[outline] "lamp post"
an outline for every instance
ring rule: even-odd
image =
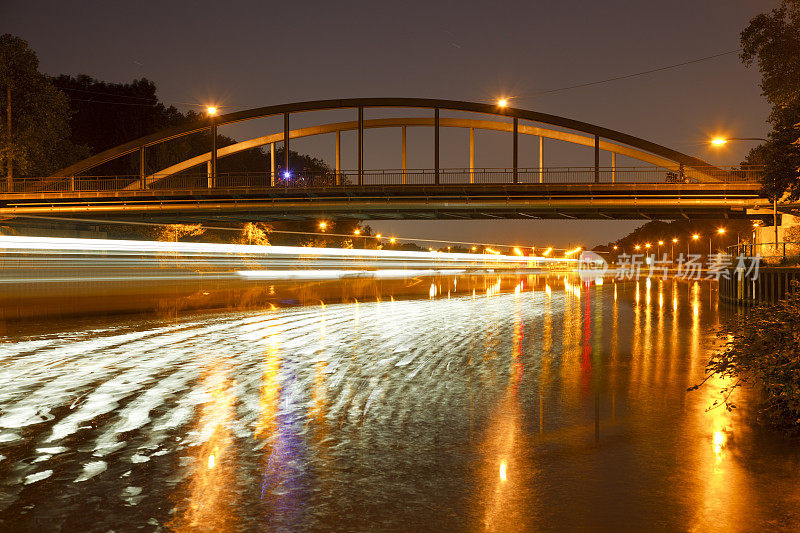
[[[699,239],[700,235],[695,233],[691,236],[691,240],[688,240],[687,238],[687,255],[690,255],[690,244],[692,241],[696,241]]]
[[[714,234],[712,233],[709,237],[709,258],[712,254],[712,242]],[[717,230],[717,234],[721,235],[725,235],[726,229],[724,228],[718,228]]]
[[[210,166],[210,170],[207,183],[208,188],[211,188],[215,186],[215,182],[217,171],[217,155],[216,130],[217,132],[216,122],[217,108],[214,106],[208,106],[206,110],[210,120],[211,147]]]
[[[674,263],[674,247],[678,240],[677,238],[672,238],[671,251],[670,258],[671,256],[671,262]]]

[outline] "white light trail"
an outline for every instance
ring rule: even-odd
[[[11,236],[0,236],[0,282],[9,283],[50,281],[61,282],[82,280],[109,281],[121,279],[173,279],[192,276],[229,277],[233,279],[268,280],[312,280],[357,278],[390,279],[546,268],[558,264],[569,266],[575,263],[575,259],[494,254],[421,252],[396,250],[321,248],[151,241]]]

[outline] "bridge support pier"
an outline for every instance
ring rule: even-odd
[[[594,179],[595,183],[600,183],[600,172],[599,168],[600,152],[600,140],[599,135],[595,134],[594,139]]]
[[[513,183],[519,183],[518,170],[518,118],[515,117],[513,120],[513,172]]]
[[[143,145],[139,150],[139,180],[140,182],[139,186],[143,191],[146,187],[146,167],[145,148]],[[74,185],[74,180],[72,181],[73,185]]]
[[[469,158],[470,180],[470,184],[474,184],[474,128],[469,128]]]
[[[616,153],[612,151],[611,154],[611,183],[615,183],[616,161]]]
[[[358,185],[364,185],[363,146],[364,118],[364,109],[363,106],[358,108]]]
[[[539,183],[543,183],[544,167],[543,163],[544,163],[543,159],[544,155],[544,137],[540,135],[539,138]]]
[[[341,185],[341,179],[340,175],[341,167],[341,141],[340,137],[341,131],[337,130],[335,134],[335,185]]]
[[[406,165],[407,143],[407,132],[406,127],[404,124],[401,128],[401,161],[402,169],[401,184],[406,185]]]
[[[275,149],[275,143],[271,141],[270,146],[270,186],[273,187],[275,186],[276,174]]]
[[[290,130],[289,113],[284,113],[284,172],[290,172],[289,164],[290,142]]]
[[[435,166],[434,170],[435,174],[435,184],[439,184],[440,180],[439,153],[440,153],[439,146],[439,118],[440,112],[439,108],[434,108],[434,152],[435,150],[434,158]]]

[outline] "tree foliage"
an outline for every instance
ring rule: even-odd
[[[67,97],[53,85],[48,77],[38,71],[39,63],[35,52],[30,49],[27,42],[10,34],[2,34],[0,38],[0,99],[3,103],[0,119],[0,165],[5,170],[4,174],[9,178],[16,176],[38,176],[45,175],[86,155],[86,150],[70,142],[69,116],[70,110]],[[11,112],[10,128],[7,113],[9,104]]]
[[[196,237],[202,235],[206,231],[202,224],[198,223],[194,224],[172,224],[157,226],[152,230],[153,234],[152,235],[155,240],[162,241],[177,242],[184,237]]]
[[[736,332],[723,349],[712,357],[706,367],[707,376],[700,385],[693,386],[690,390],[696,389],[712,376],[719,376],[733,383],[721,390],[722,399],[717,402],[730,410],[736,407],[731,395],[738,388],[749,383],[763,390],[765,403],[759,414],[764,421],[796,433],[800,431],[800,283],[794,281],[793,289],[787,299],[771,306],[761,306],[736,319],[724,329]]]
[[[740,57],[747,67],[757,65],[762,76],[761,86],[763,94],[772,107],[768,120],[772,127],[767,142],[753,149],[748,155],[746,164],[766,165],[766,174],[763,181],[764,191],[771,196],[780,198],[787,189],[792,200],[800,199],[800,146],[796,142],[800,136],[800,34],[800,0],[783,0],[780,6],[768,13],[760,14],[752,19],[741,35],[742,52]]]
[[[255,223],[249,222],[244,224],[240,234],[235,242],[239,244],[253,245],[270,246],[269,236],[272,231],[272,226],[264,223]]]

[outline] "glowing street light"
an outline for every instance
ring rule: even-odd
[[[517,247],[514,247],[513,250],[516,255],[522,256],[523,254],[521,250]]]
[[[497,102],[497,105],[502,108],[507,107],[508,105],[508,99],[504,98],[500,98]]]
[[[544,256],[548,256],[552,251],[552,247],[548,247],[543,253],[542,255]]]
[[[720,147],[726,144],[731,141],[761,141],[765,142],[768,140],[764,138],[751,137],[747,138],[737,137],[731,137],[727,138],[721,137],[716,137],[709,141],[712,146]]]
[[[208,187],[210,188],[214,187],[216,183],[217,165],[217,129],[216,120],[217,108],[214,106],[208,106],[206,109],[209,119],[210,126],[211,147],[210,154],[210,171],[207,180]]]
[[[323,232],[326,230],[327,226],[328,225],[326,221],[320,221],[318,225],[319,229],[323,231]]]
[[[709,256],[711,256],[713,252],[712,247],[713,235],[712,233],[709,237]],[[722,227],[718,228],[716,233],[719,235],[724,235],[726,232],[726,228]]]
[[[390,239],[390,243],[394,244],[395,242],[396,244],[396,239],[395,237],[391,237]]]
[[[361,233],[360,229],[355,229],[353,232],[353,234],[357,236],[361,234]]]
[[[377,239],[381,239],[382,237],[383,236],[379,233],[375,235],[376,240]]]
[[[637,250],[637,251],[641,249],[641,246],[637,244],[637,245],[634,246],[635,250]]]

